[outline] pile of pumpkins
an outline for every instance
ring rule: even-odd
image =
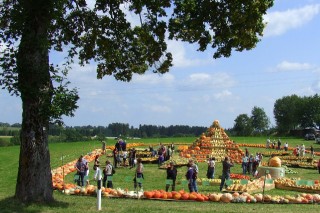
[[[231,193],[214,193],[205,195],[205,194],[194,192],[189,193],[183,190],[177,191],[167,192],[163,190],[154,190],[150,191],[145,191],[143,194],[143,198],[148,199],[171,200],[182,201],[189,200],[202,202],[209,201],[213,202],[232,203],[262,203],[262,202],[279,204],[300,203],[320,203],[320,194],[310,194],[302,193],[295,196],[288,195],[282,196],[273,196],[266,194],[264,195],[260,193],[252,195],[246,192],[241,194],[237,192]]]
[[[221,202],[228,203],[232,202],[237,203],[254,203],[259,202],[259,203],[263,202],[272,203],[279,203],[283,204],[292,203],[320,203],[320,195],[318,194],[308,194],[304,193],[293,196],[288,195],[282,196],[273,196],[265,194],[266,195],[264,195],[260,193],[253,195],[250,194],[245,192],[241,194],[237,192],[236,192],[232,194],[230,193],[223,193],[225,194],[218,193],[210,194],[209,197],[210,200],[216,202]]]

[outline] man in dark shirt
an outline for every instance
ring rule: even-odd
[[[235,165],[231,162],[230,161],[229,157],[227,156],[222,163],[223,163],[223,168],[221,182],[220,187],[220,191],[222,191],[222,189],[224,186],[226,180],[230,179],[230,168],[234,166]]]

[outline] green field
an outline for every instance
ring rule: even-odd
[[[208,202],[203,203],[190,201],[182,202],[162,201],[107,198],[103,198],[102,203],[102,211],[109,212],[190,212],[255,212],[259,211],[264,212],[299,212],[303,211],[312,212],[319,212],[320,208],[319,205],[291,204],[286,205],[276,204],[228,204]],[[49,206],[35,204],[28,206],[22,205],[16,202],[12,197],[15,191],[16,176],[18,168],[19,146],[11,147],[0,147],[0,170],[2,175],[0,177],[0,212],[28,212],[32,213],[41,212],[96,212],[96,198],[88,196],[69,196],[56,191],[54,193],[55,202]],[[79,142],[75,143],[58,143],[50,144],[51,164],[53,169],[76,159],[82,154],[86,154],[92,150],[101,147],[100,142]],[[158,169],[157,164],[145,164],[145,179],[143,185],[144,190],[160,189],[164,189],[165,185],[165,170]],[[134,171],[127,168],[118,168],[113,180],[114,188],[119,188],[133,190],[133,183],[124,181],[125,176],[133,175]],[[147,144],[170,143],[191,143],[197,138],[160,138],[155,139],[128,140],[129,143],[134,142],[139,142]],[[290,174],[285,176],[290,177],[299,177],[305,179],[320,179],[317,170],[303,169],[297,169],[298,174]],[[231,138],[238,143],[255,143],[264,144],[266,138],[251,137]],[[283,143],[287,140],[291,147],[293,145],[304,143],[308,149],[311,142],[293,138],[281,138]],[[204,194],[218,191],[218,186],[199,186],[199,191]],[[266,193],[273,195],[298,194],[298,192],[294,192],[279,190],[275,189]],[[206,167],[205,163],[199,163],[200,174],[200,178],[206,176]],[[178,179],[183,179],[187,168],[182,167],[178,169]],[[240,164],[231,169],[233,173],[241,173]],[[218,162],[215,177],[221,175],[221,164]],[[249,152],[257,152],[264,151],[264,149],[254,148],[249,148]],[[67,182],[72,182],[73,174],[69,174],[66,178]],[[115,140],[108,140],[106,145],[113,145]],[[184,186],[178,185],[177,190],[183,189],[187,190]],[[101,162],[105,161],[107,157],[103,156]],[[91,170],[90,178],[94,177]],[[314,145],[318,150],[320,145]]]

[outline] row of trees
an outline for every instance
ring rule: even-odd
[[[106,126],[85,126],[65,127],[65,128],[55,125],[50,126],[48,134],[51,136],[60,136],[57,138],[51,138],[50,142],[54,141],[71,141],[88,140],[95,136],[104,137],[116,137],[120,135],[131,137],[147,138],[148,137],[166,137],[189,136],[198,136],[205,131],[207,127],[191,127],[187,125],[172,125],[167,127],[154,125],[140,125],[137,129],[124,123],[113,123]],[[274,115],[277,126],[272,130],[274,130],[281,134],[285,134],[292,130],[310,127],[320,128],[320,96],[318,95],[300,97],[296,95],[282,97],[282,98],[275,101],[274,108]],[[245,114],[238,115],[234,121],[234,127],[228,130],[230,135],[245,136],[267,134],[271,132],[270,125],[270,121],[263,108],[255,106],[251,111],[251,115]],[[21,126],[20,124],[16,123],[12,125],[0,122],[0,135],[6,135],[13,136],[18,134],[18,131]]]
[[[234,126],[231,130],[231,133],[238,136],[248,136],[256,134],[260,135],[266,133],[267,129],[268,131],[270,126],[270,121],[263,108],[260,108],[256,106],[252,109],[250,116],[246,114],[241,114],[236,117]]]
[[[276,127],[273,129],[279,134],[288,134],[292,130],[302,129],[309,128],[313,128],[320,129],[320,96],[317,94],[312,96],[306,96],[300,97],[296,95],[286,96],[276,100],[273,111],[276,124]],[[232,135],[244,136],[248,136],[258,134],[266,134],[270,133],[270,121],[265,112],[263,108],[260,108],[255,106],[252,110],[250,116],[246,114],[241,114],[236,117],[234,126],[231,130]]]
[[[285,133],[295,129],[311,127],[319,129],[320,125],[320,96],[317,94],[313,96],[308,96],[300,97],[296,95],[286,96],[280,99],[276,100],[274,107],[274,114],[277,127],[278,131],[282,133]]]
[[[49,142],[63,142],[84,141],[94,139],[102,140],[106,137],[117,137],[120,135],[124,137],[136,137],[140,138],[163,137],[199,136],[202,133],[206,131],[207,127],[203,127],[183,125],[171,125],[167,127],[163,126],[151,125],[140,125],[136,128],[125,123],[113,123],[106,126],[90,126],[92,125],[85,126],[63,127],[56,125],[51,125],[48,130]],[[3,127],[0,122],[0,135],[18,136],[20,130],[7,125]]]

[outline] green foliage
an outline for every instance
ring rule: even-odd
[[[267,116],[263,108],[261,108],[254,106],[254,107],[251,112],[251,116],[252,126],[254,129],[256,131],[260,133],[268,129],[268,128],[270,124],[269,118]]]
[[[20,137],[19,135],[17,135],[13,136],[10,140],[10,143],[14,145],[20,145],[21,144]]]
[[[247,114],[239,114],[235,120],[235,123],[233,129],[236,132],[237,136],[247,136],[251,135],[253,131],[252,122],[250,118]]]
[[[0,136],[0,147],[9,146],[10,144],[10,142],[4,138],[1,138]]]
[[[278,129],[280,133],[284,133],[288,132],[293,129],[311,127],[315,127],[319,128],[320,126],[319,117],[320,119],[320,98],[318,94],[313,96],[309,96],[300,97],[296,95],[286,96],[279,99],[275,101],[274,108],[274,114]]]

